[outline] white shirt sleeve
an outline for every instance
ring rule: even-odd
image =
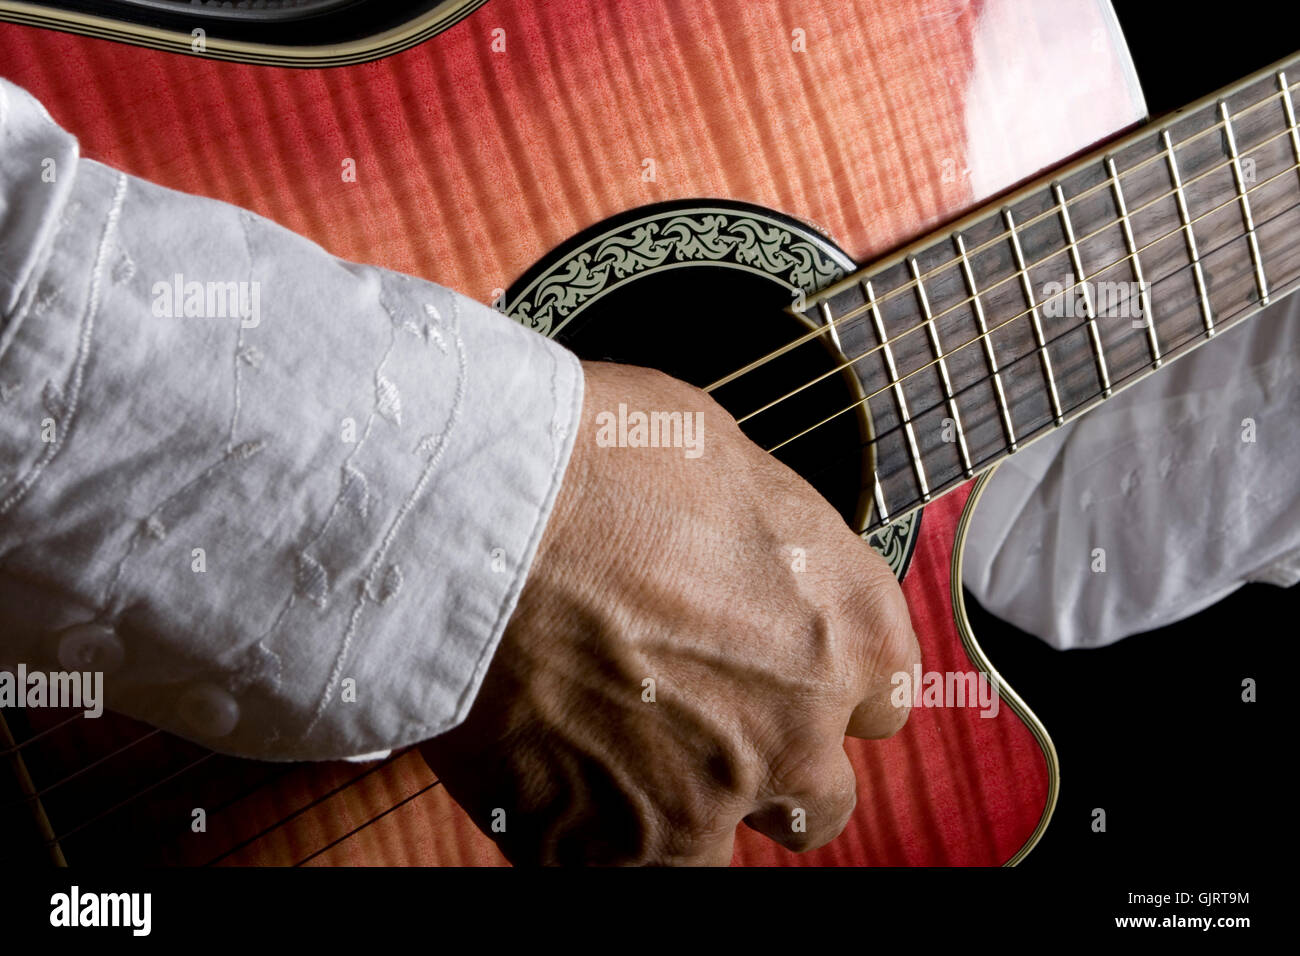
[[[976,507],[966,547],[964,583],[987,610],[1059,648],[1099,646],[1188,617],[1252,580],[1288,587],[1300,579],[1300,298],[1291,295],[1051,435],[1015,454],[997,469]]]
[[[490,309],[426,281],[339,260],[300,236],[233,206],[164,189],[78,156],[77,143],[23,90],[0,79],[0,662],[53,671],[102,670],[109,706],[222,752],[274,760],[331,759],[385,750],[437,735],[465,718],[522,587],[569,459],[582,403],[582,367],[571,353]]]

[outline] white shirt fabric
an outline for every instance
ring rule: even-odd
[[[1059,648],[1095,647],[1170,624],[1215,603],[1249,581],[1289,586],[1300,580],[1300,297],[1291,295],[1006,460],[993,475],[975,509],[965,554],[963,582],[987,610]]]
[[[0,79],[0,664],[57,670],[102,670],[109,706],[222,752],[272,760],[332,759],[381,751],[437,735],[464,719],[520,592],[567,465],[582,405],[582,367],[571,353],[490,309],[426,281],[338,260],[304,238],[230,205],[164,189],[79,157],[76,142],[24,91]],[[242,312],[224,305],[228,290],[243,291]]]

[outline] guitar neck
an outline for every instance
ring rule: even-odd
[[[1300,142],[1295,101],[1300,80],[1300,55],[1295,55],[1081,159],[889,257],[866,267],[808,300],[805,312],[833,329],[861,384],[872,424],[874,513],[866,530],[876,530],[948,491],[1291,292],[1300,282]]]

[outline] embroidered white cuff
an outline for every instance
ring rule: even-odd
[[[389,749],[436,735],[464,719],[518,597],[567,465],[582,401],[582,368],[572,354],[488,308],[428,282],[338,260],[305,239],[236,207],[160,188],[77,156],[76,145],[25,92],[0,80],[0,390],[0,663],[103,670],[109,706],[223,752],[267,759],[330,759]]]

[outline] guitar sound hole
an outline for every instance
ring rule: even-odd
[[[701,388],[808,333],[809,327],[785,311],[792,298],[787,287],[762,275],[731,268],[697,265],[648,273],[605,294],[562,328],[555,338],[584,358],[653,367]],[[809,481],[853,527],[865,517],[859,510],[864,469],[862,446],[866,436],[859,408],[851,408],[773,454]],[[715,391],[712,396],[737,418],[762,407],[842,364],[844,357],[824,344],[826,335],[800,346]],[[833,374],[743,423],[741,427],[759,446],[769,449],[861,400],[844,374]],[[702,454],[708,455],[707,427]]]

